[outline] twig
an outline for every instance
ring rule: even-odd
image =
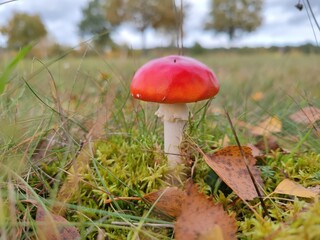
[[[308,0],[307,2],[309,7],[309,11],[308,9],[308,7],[305,8],[307,13],[308,18],[312,29],[313,33],[317,46],[319,46],[319,45],[316,33],[315,34],[315,30],[312,22],[311,17],[309,12],[310,11],[313,17],[314,21],[315,22],[317,26],[319,31],[320,31],[320,30],[317,20],[314,15],[313,11],[309,2]],[[305,6],[305,1],[304,4]]]
[[[320,26],[316,18],[310,3],[309,0],[306,0],[307,3],[309,7],[311,14],[318,29],[320,32]]]
[[[226,109],[225,112],[226,115],[232,130],[234,136],[237,144],[239,148],[240,152],[245,164],[246,168],[253,183],[254,187],[256,191],[265,215],[269,217],[268,211],[263,199],[262,195],[259,189],[258,184],[255,179],[248,165],[248,161],[246,156],[241,145],[234,127],[231,119]]]
[[[143,226],[153,227],[162,228],[174,228],[174,224],[164,224],[148,223],[144,223]],[[111,222],[111,224],[121,226],[130,226],[135,225],[133,226],[137,226],[141,223],[135,223],[119,222]]]
[[[19,0],[9,0],[1,3],[0,4],[1,5],[7,4],[13,2],[18,1]]]

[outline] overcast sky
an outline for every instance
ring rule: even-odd
[[[320,41],[320,33],[313,22],[315,32],[315,36],[305,8],[299,12],[294,6],[299,0],[265,0],[263,11],[263,24],[254,32],[249,34],[245,34],[234,42],[235,46],[250,46],[293,45],[303,44],[308,42],[315,43]],[[76,46],[81,40],[78,35],[77,25],[81,18],[81,9],[86,6],[89,0],[20,0],[0,5],[0,25],[5,25],[15,12],[24,12],[40,15],[51,37],[59,43],[72,46]],[[206,16],[209,12],[210,0],[185,0],[185,2],[189,2],[191,6],[188,13],[189,14],[184,27],[186,34],[183,45],[192,46],[195,41],[206,47],[223,47],[228,45],[227,37],[221,34],[217,35],[212,32],[205,32],[202,30],[205,23]],[[127,27],[122,27],[112,34],[112,38],[118,43],[123,44],[125,43],[134,48],[139,48],[141,44],[140,36],[134,30]],[[158,35],[152,31],[148,31],[147,38],[147,47],[160,46],[166,46],[169,40]],[[320,22],[320,0],[309,0],[319,24]],[[0,35],[0,45],[5,45],[5,38]],[[301,0],[301,3],[306,3],[306,0]],[[1,3],[8,0],[0,0]]]

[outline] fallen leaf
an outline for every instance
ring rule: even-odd
[[[317,186],[311,186],[306,189],[310,190],[318,195],[320,195],[320,185],[315,185]]]
[[[299,184],[293,181],[288,179],[284,179],[284,180],[280,182],[274,191],[274,193],[291,195],[299,197],[310,198],[315,198],[317,195],[317,193],[311,190],[306,188]]]
[[[265,156],[264,155],[260,149],[253,144],[247,144],[247,146],[251,148],[252,156],[256,158],[261,157]]]
[[[253,135],[262,136],[268,136],[272,134],[272,133],[276,133],[281,132],[282,128],[282,123],[280,119],[276,117],[269,117],[262,122],[256,126],[252,126],[249,130]]]
[[[155,207],[160,210],[169,215],[173,217],[176,217],[180,215],[181,211],[181,207],[185,198],[186,194],[185,192],[181,190],[176,187],[170,187],[165,189],[150,193],[144,196],[145,200],[151,203],[155,203]]]
[[[66,219],[61,216],[47,212],[40,206],[38,206],[36,216],[37,232],[39,236],[39,239],[48,240],[73,240],[80,239],[80,235],[76,227],[70,225],[70,224]]]
[[[203,155],[206,162],[226,184],[243,200],[251,200],[258,196],[245,164],[245,163],[238,146],[228,146],[218,151],[211,155]],[[262,178],[261,178],[259,170],[255,167],[256,159],[252,155],[251,147],[243,146],[242,148],[247,159],[249,168],[251,171],[258,185],[263,186]]]
[[[320,120],[320,109],[315,107],[305,107],[300,110],[292,114],[289,118],[293,121],[297,123],[306,124],[313,124],[318,121]]]
[[[211,239],[218,240],[224,240],[222,229],[219,225],[214,225],[214,226],[211,230],[206,233],[202,235],[197,239],[201,240],[213,240]]]
[[[257,92],[256,92],[252,94],[250,95],[252,96],[250,96],[252,100],[257,101],[259,101],[263,99],[264,97],[264,93],[260,91],[259,91]]]
[[[260,150],[264,152],[275,151],[278,149],[282,149],[281,148],[278,143],[276,138],[273,136],[267,136],[269,137],[265,137],[256,143],[255,146],[256,147]]]
[[[249,123],[240,120],[234,119],[233,120],[234,124],[238,126],[238,127],[245,128],[254,135],[259,136],[268,136],[273,134],[271,133],[277,133],[282,131],[282,123],[280,119],[276,117],[269,117],[257,125],[253,125]]]
[[[182,205],[182,211],[175,224],[175,240],[200,240],[214,239],[221,240],[219,239],[229,240],[236,239],[236,234],[237,230],[235,218],[229,215],[223,210],[222,206],[214,203],[212,199],[208,199],[205,195],[198,192],[197,187],[192,186],[188,192],[186,198]],[[212,237],[214,233],[217,236]]]

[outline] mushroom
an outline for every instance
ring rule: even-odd
[[[211,98],[217,94],[219,90],[219,84],[217,79],[212,70],[202,63],[192,58],[178,55],[172,55],[149,61],[137,70],[131,82],[130,91],[133,97],[144,101],[160,103],[160,107],[155,114],[163,120],[164,124],[164,150],[167,155],[168,161],[168,165],[173,168],[178,164],[182,163],[180,151],[180,145],[183,135],[183,130],[189,116],[189,111],[186,103],[195,102]]]

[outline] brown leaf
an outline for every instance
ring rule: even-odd
[[[177,221],[175,224],[175,240],[193,240],[200,239],[204,240],[208,239],[222,239],[227,240],[236,239],[236,234],[237,230],[236,223],[235,219],[227,214],[223,209],[221,205],[216,205],[212,200],[208,199],[205,195],[198,192],[196,187],[194,185],[188,192],[184,202],[183,202],[181,214],[177,219]],[[213,238],[212,238],[213,234],[218,234]],[[218,238],[214,238],[217,236]]]
[[[320,109],[319,109],[315,107],[305,107],[300,110],[292,114],[289,118],[293,121],[297,123],[306,124],[313,124],[318,121],[320,120]]]
[[[291,195],[299,197],[310,198],[315,198],[317,195],[317,193],[309,189],[308,189],[297,183],[288,179],[284,179],[284,180],[280,182],[274,191],[274,193]]]
[[[228,146],[216,152],[212,155],[203,155],[206,162],[217,174],[221,178],[241,199],[246,200],[251,200],[258,196],[245,164],[245,163],[238,146]],[[243,146],[243,150],[248,161],[248,165],[258,185],[263,186],[263,183],[260,174],[259,170],[255,167],[256,159],[252,156],[251,147]]]
[[[255,144],[255,148],[256,147],[260,150],[264,152],[271,151],[271,150],[274,151],[278,149],[281,149],[278,143],[276,138],[272,136],[270,136],[262,139]]]
[[[144,199],[148,201],[149,202],[154,203],[156,202],[155,206],[156,208],[173,217],[176,217],[180,215],[181,211],[181,207],[185,198],[186,194],[185,192],[175,187],[170,187],[165,189],[150,193],[144,196]]]
[[[254,157],[257,159],[261,159],[265,158],[267,153],[278,150],[282,153],[285,154],[289,153],[289,151],[282,148],[280,146],[278,143],[277,138],[276,138],[273,136],[265,136],[255,144],[247,144],[247,146],[251,148],[253,157]]]
[[[263,157],[264,155],[261,150],[257,147],[255,146],[257,145],[251,144],[247,144],[247,146],[251,148],[252,154],[252,156],[256,158]]]
[[[40,239],[51,240],[61,240],[59,239],[67,240],[71,240],[80,239],[80,235],[77,229],[73,226],[71,226],[67,220],[61,216],[47,212],[40,206],[38,206],[36,215],[37,231],[38,234]]]

